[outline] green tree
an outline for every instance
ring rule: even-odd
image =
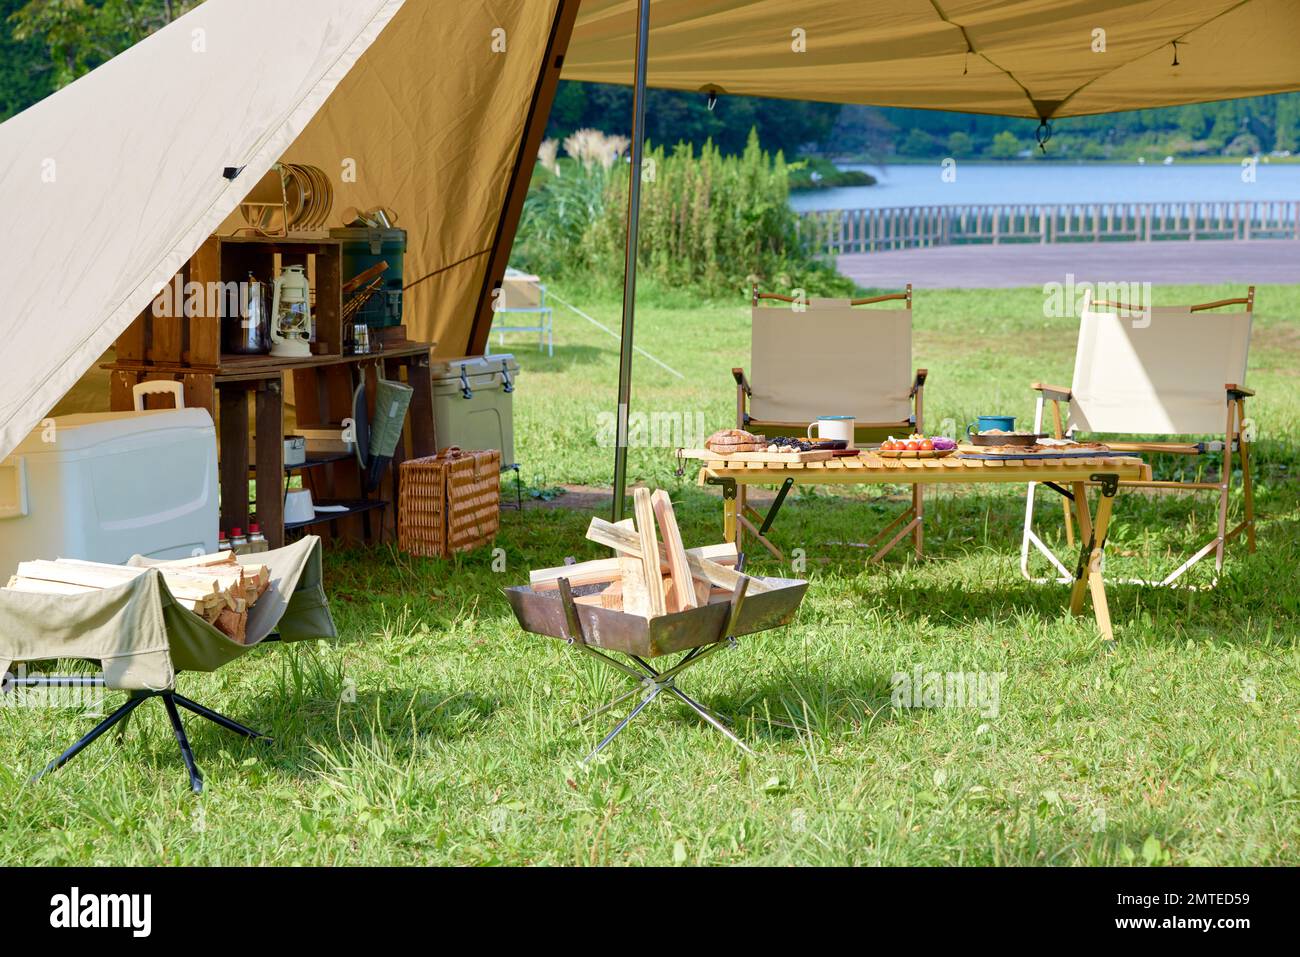
[[[1281,100],[1278,104],[1275,116],[1275,136],[1274,149],[1281,151],[1288,151],[1295,152],[1300,146],[1300,99],[1289,97]]]
[[[14,39],[21,41],[39,41],[48,51],[48,59],[36,68],[50,73],[52,86],[56,88],[66,85],[152,33],[199,4],[203,0],[28,0],[6,17]]]
[[[719,97],[711,111],[706,94],[652,89],[647,94],[646,127],[647,140],[663,143],[687,142],[699,148],[709,140],[726,155],[743,153],[752,127],[761,129],[767,147],[794,155],[806,147],[828,141],[841,111],[840,105],[724,95]],[[561,140],[577,129],[591,127],[613,134],[630,135],[631,91],[622,86],[561,81],[545,135]]]
[[[1017,157],[1023,148],[1019,139],[1010,130],[1003,130],[994,136],[989,152],[990,157],[1001,159],[1009,159]]]
[[[933,136],[917,128],[912,128],[897,149],[900,155],[914,157],[926,157],[934,155],[936,151],[936,143]]]
[[[971,136],[964,131],[956,130],[949,134],[947,141],[947,149],[950,156],[959,158],[969,156],[974,152],[975,144]]]
[[[27,0],[0,0],[0,120],[6,119],[47,95],[53,90],[51,70],[38,68],[47,60],[47,49],[39,39],[31,38],[21,40],[14,38],[8,24],[8,18],[25,4]]]

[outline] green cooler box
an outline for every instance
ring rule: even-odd
[[[494,354],[487,356],[446,359],[434,358],[431,364],[436,439],[439,449],[454,445],[466,451],[496,449],[500,451],[502,467],[515,465],[513,434],[513,394],[520,366],[511,354]]]

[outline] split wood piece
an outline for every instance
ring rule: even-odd
[[[19,563],[17,574],[21,577],[63,582],[99,588],[111,588],[133,580],[146,573],[148,569],[65,560],[55,561],[39,560]],[[215,579],[195,580],[182,574],[173,572],[169,573],[160,569],[174,597],[203,601],[220,590]]]
[[[645,578],[644,567],[639,557],[620,555],[614,560],[619,564],[622,590],[622,609],[624,613],[646,617],[650,617],[650,597]]]
[[[674,584],[672,600],[667,609],[672,611],[683,611],[697,606],[693,577],[690,571],[686,554],[669,495],[665,490],[656,490],[649,497],[667,553],[671,576]]]
[[[215,627],[232,640],[240,644],[247,644],[246,630],[247,624],[247,611],[243,610],[238,612],[227,609],[223,609],[212,623]]]
[[[100,584],[82,584],[39,577],[30,577],[20,574],[11,577],[7,586],[8,590],[27,593],[65,596],[82,595],[99,591],[106,587],[113,587],[129,579],[104,582]],[[224,603],[217,601],[211,603],[206,599],[190,599],[173,596],[182,606],[206,619],[215,618]]]
[[[593,594],[574,597],[575,603],[595,606],[613,610],[623,610],[624,603],[623,594],[623,582],[615,581],[599,592]]]
[[[124,566],[62,558],[56,562],[106,569],[128,569],[136,571],[158,568],[169,581],[178,581],[184,578],[192,578],[197,582],[204,582],[210,578],[218,581],[220,589],[253,603],[270,585],[270,568],[264,565],[248,565],[239,563],[230,551],[159,562],[150,562],[142,566]]]
[[[6,588],[10,590],[28,593],[62,595],[77,595],[91,593],[99,590],[98,588],[53,581],[20,577],[15,575],[10,578]]]
[[[534,570],[530,571],[530,585],[535,590],[552,590],[558,587],[558,579],[562,577],[568,578],[572,587],[595,584],[617,580],[621,575],[620,560],[616,557]],[[734,566],[738,559],[735,543],[721,543],[686,550],[687,555],[716,562],[725,566]],[[670,568],[667,562],[661,562],[661,573],[670,573]]]
[[[173,568],[168,566],[123,566],[72,559],[20,563],[19,574],[21,578],[60,582],[94,589],[114,587],[133,580],[155,567],[163,577],[172,596],[196,613],[212,622],[224,607],[240,613],[261,594],[265,581],[269,582],[269,571],[263,565],[250,576],[238,565],[229,568],[224,565],[202,569]]]
[[[623,554],[636,558],[641,558],[641,548],[638,536],[597,517],[593,517],[586,534],[587,538]],[[688,550],[687,557],[692,574],[722,588],[733,590],[744,576],[734,570],[717,562],[695,556]],[[750,579],[749,592],[754,594],[771,590],[771,586],[757,579]]]
[[[59,559],[53,564],[101,571],[108,575],[118,575],[120,581],[131,580],[151,567],[158,568],[174,597],[188,599],[197,594],[211,604],[214,593],[218,598],[218,603],[237,611],[242,610],[240,606],[255,601],[259,595],[260,574],[251,577],[242,566],[224,564],[200,568],[160,566],[123,566],[72,559]]]
[[[650,491],[642,486],[633,489],[636,524],[650,607],[650,617],[659,617],[667,612],[663,580],[660,573],[659,546],[656,531],[655,515]]]

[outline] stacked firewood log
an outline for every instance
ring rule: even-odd
[[[108,564],[71,559],[43,560],[22,562],[8,584],[9,591],[62,595],[78,595],[121,585],[155,569],[160,572],[170,593],[180,605],[203,618],[234,641],[244,644],[248,610],[266,590],[270,583],[270,571],[266,566],[241,565],[230,550],[216,553],[154,563],[142,567]]]
[[[557,589],[561,578],[567,579],[575,592],[575,601],[650,618],[686,610],[729,597],[742,576],[735,569],[738,555],[734,542],[685,549],[667,491],[634,488],[635,520],[612,523],[593,517],[585,537],[614,550],[614,557],[531,571],[530,584],[535,591]],[[768,586],[756,579],[750,579],[750,594],[768,590]]]

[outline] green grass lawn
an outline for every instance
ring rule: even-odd
[[[793,625],[750,638],[684,676],[683,688],[728,716],[758,754],[750,759],[675,703],[658,700],[588,768],[577,763],[616,719],[575,731],[573,719],[625,689],[554,641],[521,634],[500,591],[535,567],[603,554],[581,536],[591,512],[540,508],[503,514],[504,571],[487,550],[448,563],[408,558],[388,548],[331,552],[326,567],[340,643],[260,649],[217,675],[184,675],[181,691],[277,737],[274,745],[247,744],[202,721],[187,725],[209,788],[193,798],[160,707],[144,708],[122,744],[109,738],[37,785],[27,778],[93,720],[70,710],[0,709],[0,863],[419,864],[791,863],[822,864],[1292,864],[1300,863],[1300,718],[1296,420],[1300,414],[1300,286],[1259,289],[1250,383],[1260,395],[1248,410],[1257,423],[1259,551],[1236,547],[1215,590],[1110,589],[1118,644],[1103,648],[1091,619],[1068,617],[1065,587],[1028,584],[1017,569],[1024,489],[949,488],[928,498],[926,562],[897,553],[881,566],[865,568],[859,542],[890,518],[900,489],[808,491],[789,501],[773,533],[788,555],[801,554],[812,586]],[[930,426],[987,412],[1032,415],[1031,380],[1070,381],[1075,321],[1043,319],[1040,290],[917,293],[915,363],[931,370],[926,407]],[[512,342],[524,365],[516,395],[516,434],[526,485],[540,489],[568,482],[608,486],[614,451],[601,445],[617,382],[617,343],[603,332],[561,309],[554,359],[538,353],[527,336]],[[712,431],[735,417],[730,367],[748,364],[748,308],[660,294],[639,310],[637,344],[684,376],[637,359],[633,411],[680,414]],[[1167,569],[1213,534],[1213,496],[1149,498],[1120,496],[1107,569],[1121,576]],[[893,709],[891,675],[914,670],[1002,675],[998,708]],[[670,448],[634,448],[630,476],[673,492],[688,545],[720,539],[720,501],[675,472]],[[560,288],[602,323],[617,326],[619,303]],[[1206,301],[1236,290],[1188,287],[1159,289],[1160,302]],[[1040,518],[1053,531],[1060,507],[1043,497]],[[792,574],[759,551],[754,571]],[[852,375],[828,360],[827,375]]]

